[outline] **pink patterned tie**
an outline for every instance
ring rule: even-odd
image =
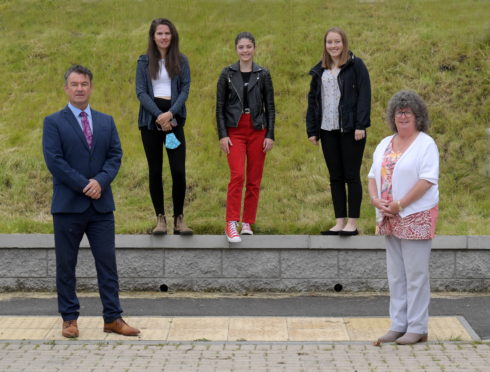
[[[83,132],[85,136],[89,148],[91,148],[92,144],[92,133],[88,119],[87,114],[87,113],[82,111],[80,114],[83,128]]]

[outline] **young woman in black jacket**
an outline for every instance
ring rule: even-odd
[[[360,178],[360,170],[366,139],[366,128],[370,126],[371,89],[368,71],[362,60],[349,51],[347,37],[344,31],[337,26],[328,30],[324,37],[324,50],[322,60],[310,70],[311,79],[306,120],[308,140],[316,146],[320,140],[327,167],[329,171],[331,192],[336,220],[336,224],[331,229],[320,232],[324,235],[358,235],[357,220],[360,216],[360,208],[362,197],[362,188]],[[345,186],[347,182],[347,193]]]
[[[184,126],[186,119],[186,110],[185,103],[189,94],[191,78],[188,60],[179,50],[179,39],[177,30],[170,20],[162,18],[152,20],[149,31],[147,53],[139,57],[137,64],[136,81],[136,92],[140,105],[138,123],[149,169],[149,186],[151,198],[157,218],[157,223],[152,234],[159,235],[167,234],[167,224],[164,206],[164,194],[162,174],[163,158],[163,149],[166,148],[172,177],[172,195],[174,215],[174,234],[190,235],[194,232],[184,222],[183,210],[186,190],[186,173],[185,168],[186,146],[184,130]]]
[[[242,220],[241,235],[253,235],[251,226],[255,221],[257,210],[263,169],[266,153],[272,149],[274,141],[274,126],[275,116],[274,95],[271,77],[269,71],[253,62],[253,58],[255,51],[255,38],[248,32],[242,32],[235,38],[235,48],[239,61],[223,69],[217,84],[216,117],[221,149],[227,156],[230,172],[226,206],[226,224],[225,231],[228,241],[233,243],[242,241],[237,230],[237,223]],[[246,189],[243,210],[243,216],[241,220],[241,209],[243,186],[246,181]]]

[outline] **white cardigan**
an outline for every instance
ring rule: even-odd
[[[410,146],[397,161],[393,172],[392,181],[392,192],[393,200],[399,200],[405,196],[421,178],[433,184],[419,199],[405,207],[399,214],[402,218],[411,214],[431,209],[438,204],[439,196],[438,186],[439,168],[439,154],[437,146],[432,138],[424,132],[420,132]],[[372,178],[376,180],[377,192],[379,198],[381,193],[381,166],[384,154],[387,147],[394,136],[393,135],[383,139],[377,146],[373,155],[373,163],[367,178]],[[377,219],[379,222],[382,218],[378,209],[376,209]]]

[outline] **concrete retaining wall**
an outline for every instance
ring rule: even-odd
[[[384,241],[382,237],[372,236],[341,237],[294,235],[259,235],[244,238],[242,244],[230,245],[223,236],[197,235],[190,237],[169,236],[155,237],[148,235],[117,235],[116,239],[118,267],[121,290],[143,290],[158,291],[166,286],[172,291],[330,291],[339,283],[345,291],[386,291],[387,287]],[[490,290],[490,236],[439,236],[434,240],[431,261],[431,282],[433,291],[472,291],[485,292]],[[55,291],[55,259],[53,234],[0,234],[0,291]],[[96,290],[95,268],[88,243],[83,239],[77,269],[78,289]]]

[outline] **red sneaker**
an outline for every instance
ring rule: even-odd
[[[241,242],[241,239],[238,233],[237,228],[237,222],[235,221],[227,221],[225,229],[225,233],[227,238],[230,243],[237,243]]]
[[[242,225],[241,231],[241,235],[253,235],[253,232],[250,224],[248,223],[243,222]]]

